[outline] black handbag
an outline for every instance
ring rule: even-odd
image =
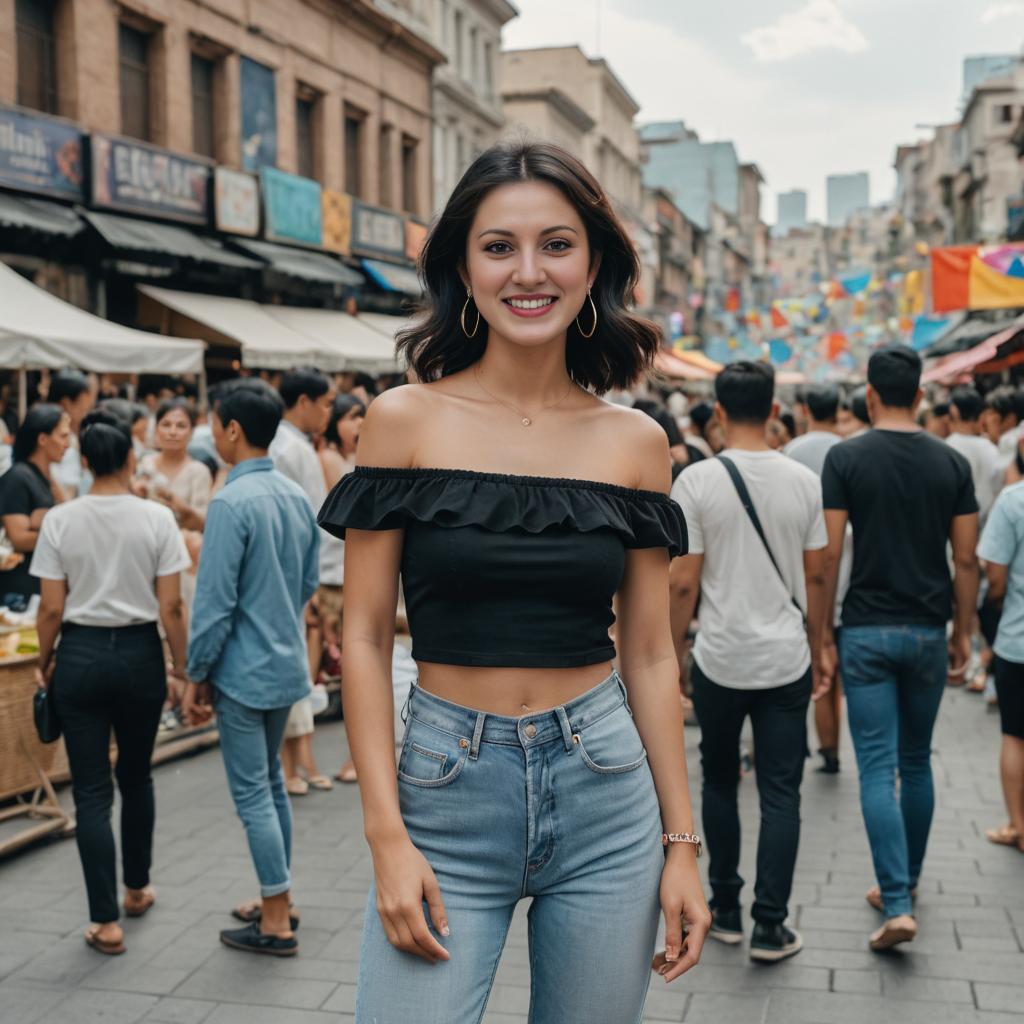
[[[36,689],[33,699],[33,713],[36,730],[41,743],[48,744],[57,741],[61,735],[61,728],[52,697],[45,688],[40,686]]]

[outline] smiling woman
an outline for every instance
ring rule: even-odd
[[[616,217],[599,183],[577,159],[558,147],[538,142],[493,147],[480,156],[463,176],[424,246],[421,264],[427,290],[422,318],[399,335],[399,346],[422,381],[432,381],[457,372],[480,360],[491,331],[521,328],[527,321],[535,323],[538,341],[557,328],[566,330],[566,366],[571,380],[598,393],[628,386],[650,365],[660,341],[656,326],[629,311],[639,275],[635,247]]]
[[[420,380],[374,399],[361,430],[357,467],[334,488],[319,517],[324,530],[346,538],[342,684],[346,727],[358,776],[375,876],[362,940],[356,1022],[414,1020],[419,1024],[481,1020],[515,905],[531,896],[532,1024],[622,1024],[640,1019],[651,965],[669,982],[697,963],[710,920],[696,868],[676,664],[668,611],[668,559],[686,551],[686,530],[680,509],[667,495],[671,465],[665,433],[642,412],[605,403],[597,396],[612,387],[626,387],[650,364],[660,342],[656,327],[628,310],[638,271],[637,255],[598,183],[573,156],[549,144],[493,147],[478,158],[460,181],[425,246],[426,309],[399,341]],[[391,663],[399,575],[402,579],[418,677],[407,703],[407,728],[397,765],[393,757]],[[666,919],[666,950],[653,959],[660,908]]]

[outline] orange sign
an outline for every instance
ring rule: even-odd
[[[322,244],[325,249],[343,255],[351,255],[352,203],[351,198],[348,194],[323,188],[321,195],[322,209]]]
[[[417,262],[428,232],[427,226],[411,219],[407,219],[405,223],[406,257],[413,262]]]

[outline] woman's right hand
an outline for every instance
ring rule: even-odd
[[[377,895],[377,908],[388,941],[399,950],[421,957],[431,963],[448,960],[451,956],[430,931],[423,910],[423,901],[427,903],[435,932],[446,937],[449,933],[447,917],[439,885],[429,863],[406,835],[374,846],[373,853]]]

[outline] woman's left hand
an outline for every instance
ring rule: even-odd
[[[36,681],[38,686],[48,690],[55,670],[55,660],[51,659],[45,670],[38,666],[35,671],[36,675]]]
[[[711,915],[705,898],[696,863],[696,850],[688,844],[669,845],[660,885],[660,900],[665,919],[666,931],[666,949],[655,956],[652,967],[668,984],[698,964],[711,922]]]

